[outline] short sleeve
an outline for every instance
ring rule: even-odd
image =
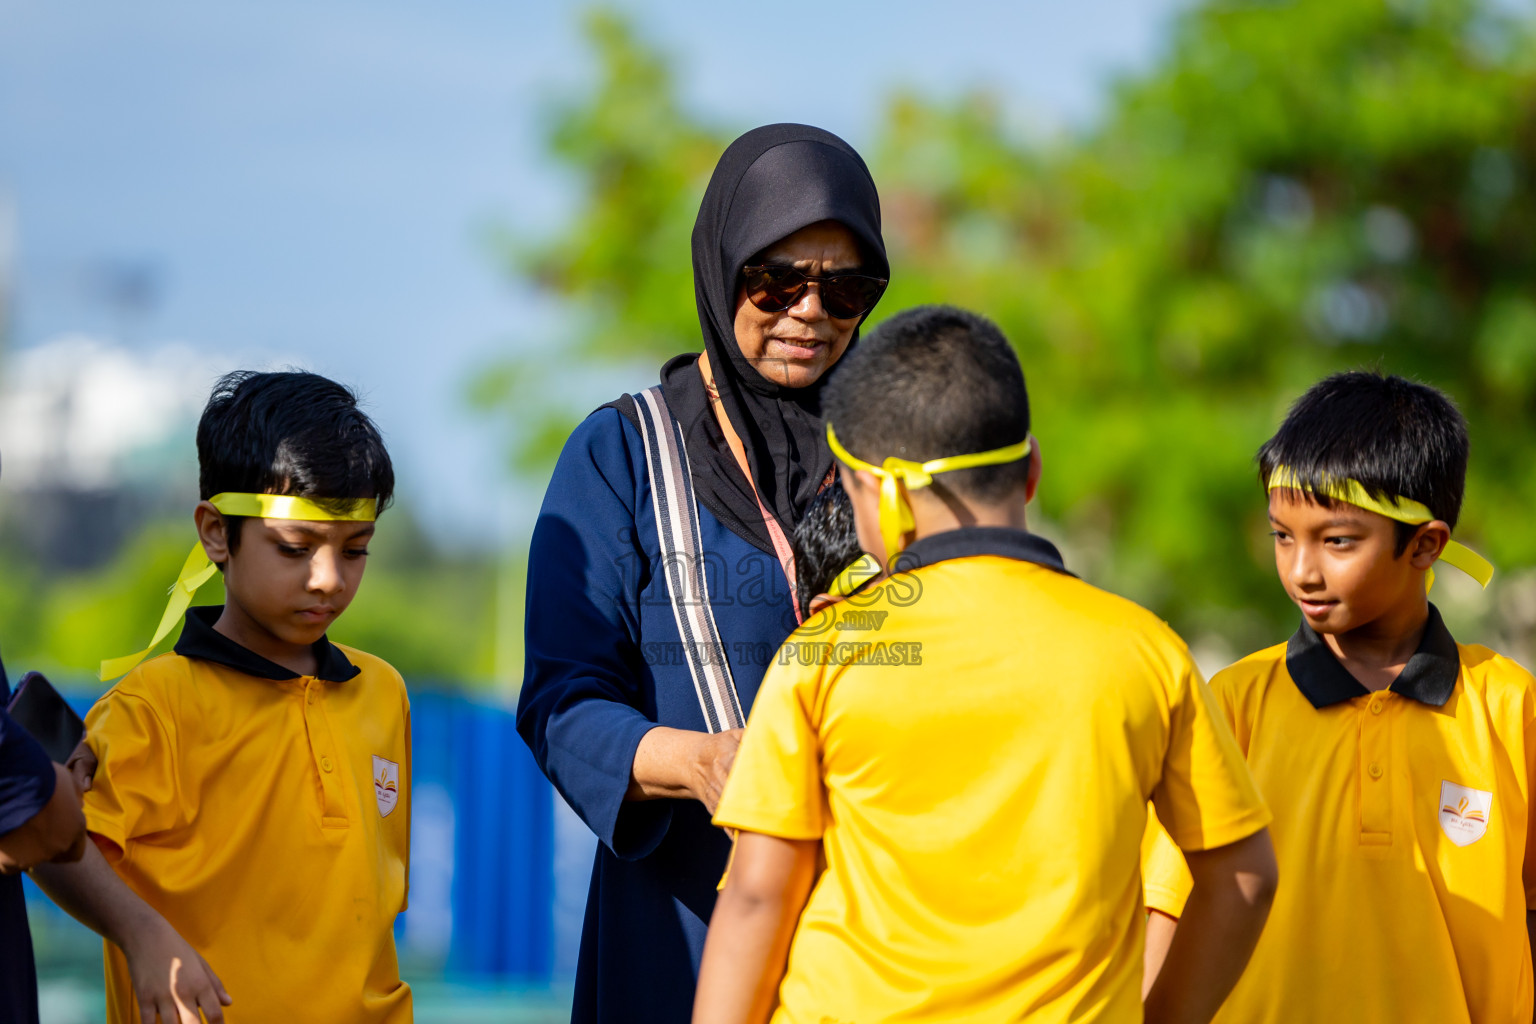
[[[1162,776],[1151,794],[1157,815],[1174,843],[1183,850],[1198,851],[1228,845],[1255,833],[1272,820],[1227,723],[1217,709],[1209,688],[1192,663],[1186,660],[1178,668],[1170,693],[1168,746],[1165,753]]]
[[[99,762],[91,790],[85,796],[85,812],[89,831],[110,841],[117,849],[107,852],[111,860],[125,855],[130,841],[184,824],[188,821],[176,775],[173,740],[159,715],[145,698],[113,689],[100,700],[86,717],[87,739]]]
[[[818,731],[812,717],[823,667],[817,666],[784,665],[776,662],[766,674],[752,708],[741,743],[714,818],[715,825],[790,839],[815,839],[822,836],[826,820]]]
[[[0,835],[20,827],[38,814],[53,796],[56,782],[53,764],[44,750],[19,724],[0,707]]]
[[[1154,810],[1149,807],[1147,825],[1142,844],[1142,867],[1144,902],[1147,909],[1159,911],[1173,918],[1180,918],[1193,887],[1192,876],[1181,852],[1158,820]]]

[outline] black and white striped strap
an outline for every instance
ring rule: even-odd
[[[711,733],[744,726],[744,718],[710,603],[697,510],[681,426],[670,413],[659,385],[634,396],[638,422],[646,451],[654,509],[667,585],[683,648],[707,726]]]

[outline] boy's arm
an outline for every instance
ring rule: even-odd
[[[743,830],[738,837],[729,877],[710,920],[693,1015],[694,1024],[760,1024],[767,1021],[775,1006],[778,987],[785,970],[790,941],[814,880],[818,840],[788,840]]]
[[[1160,973],[1178,924],[1178,919],[1158,909],[1149,908],[1145,932],[1144,967],[1142,998],[1146,1000],[1152,987]]]
[[[1195,884],[1171,941],[1165,961],[1147,997],[1145,1020],[1150,1024],[1207,1024],[1245,969],[1268,915],[1278,879],[1274,851],[1266,828],[1234,843],[1203,851],[1185,851]]]
[[[164,1024],[199,1024],[199,1009],[208,1024],[220,1024],[225,1020],[220,1007],[233,1001],[211,968],[165,919],[126,886],[93,843],[88,843],[84,857],[75,865],[43,865],[33,869],[32,878],[53,901],[72,916],[120,948],[126,955],[142,1021],[149,1023],[158,1019]]]

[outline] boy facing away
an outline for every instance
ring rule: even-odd
[[[1536,892],[1531,830],[1536,778],[1536,698],[1530,673],[1486,647],[1456,643],[1426,592],[1436,560],[1465,569],[1485,584],[1492,567],[1450,538],[1462,504],[1468,444],[1464,419],[1444,394],[1401,378],[1354,371],[1330,377],[1306,392],[1259,454],[1280,582],[1303,616],[1290,641],[1255,653],[1214,676],[1211,688],[1274,814],[1274,842],[1285,881],[1251,962],[1217,1019],[1248,1024],[1313,1021],[1523,1024],[1532,1020],[1532,983],[1528,933]],[[1148,892],[1178,892],[1178,860],[1160,859],[1149,871]],[[1177,917],[1177,896],[1157,908]],[[1185,915],[1174,935],[1193,927]]]
[[[399,976],[391,926],[406,903],[410,809],[410,718],[406,691],[399,674],[378,658],[330,643],[326,631],[357,595],[377,514],[393,496],[393,469],[379,433],[345,387],[310,373],[234,373],[217,384],[197,428],[201,498],[194,512],[199,541],[177,585],[183,605],[214,565],[224,574],[225,605],[189,608],[174,652],[140,664],[103,696],[87,717],[88,737],[99,763],[85,806],[93,846],[79,865],[39,868],[35,876],[52,899],[105,938],[108,1019],[112,1024],[211,1021],[335,1021],[404,1023],[411,1019],[411,993]]]
[[[1179,935],[1148,1008],[1149,1020],[1205,1021],[1235,981],[1262,926],[1275,879],[1265,808],[1183,644],[1154,615],[1072,577],[1052,545],[1027,531],[1025,510],[1040,477],[1023,375],[1012,349],[994,325],[962,310],[928,306],[892,317],[854,351],[825,396],[829,432],[863,547],[899,571],[811,618],[786,644],[764,680],[714,820],[740,832],[733,866],[710,925],[694,1015],[695,1022],[998,1021],[1141,1021],[1143,909],[1138,860],[1150,796],[1190,860],[1196,881],[1190,912],[1201,924]]]

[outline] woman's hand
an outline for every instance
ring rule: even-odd
[[[231,1005],[231,997],[207,963],[168,923],[156,918],[153,925],[128,936],[124,950],[143,1022],[159,1021],[163,1024],[200,1024],[199,1010],[209,1024],[223,1021],[222,1007]]]
[[[714,734],[700,734],[703,738],[695,748],[693,769],[694,779],[692,791],[695,796],[713,816],[739,747],[743,730],[738,728]]]
[[[636,750],[627,798],[633,800],[668,798],[694,799],[700,801],[710,813],[714,813],[740,743],[742,730],[735,729],[713,734],[658,726],[645,734]]]

